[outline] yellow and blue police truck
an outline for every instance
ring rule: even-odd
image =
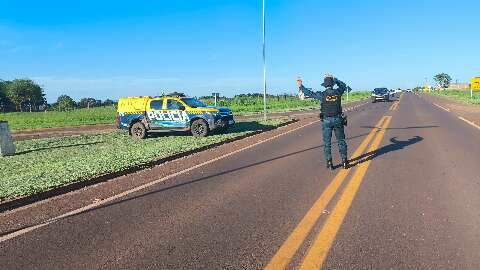
[[[172,94],[168,95],[156,97],[145,96],[120,98],[118,103],[117,116],[117,128],[128,130],[130,135],[135,138],[142,139],[147,137],[147,133],[156,132],[190,131],[193,136],[198,137],[206,137],[211,131],[218,130],[223,131],[235,124],[232,111],[227,108],[220,108],[208,106],[198,99],[186,96],[182,94]]]

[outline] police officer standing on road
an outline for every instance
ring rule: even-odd
[[[343,168],[348,169],[347,146],[345,139],[344,126],[346,123],[346,116],[343,115],[341,102],[341,98],[344,92],[348,89],[345,83],[337,79],[331,75],[326,75],[322,86],[326,88],[325,91],[314,92],[304,87],[301,79],[296,80],[299,88],[299,98],[308,97],[317,99],[321,101],[321,111],[320,116],[322,124],[324,147],[324,152],[327,163],[327,168],[334,170],[331,151],[331,145],[332,131],[334,131],[338,144],[340,155],[341,155]],[[333,88],[336,84],[339,88]]]

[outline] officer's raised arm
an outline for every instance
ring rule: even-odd
[[[341,94],[339,95],[343,95],[345,91],[347,91],[348,90],[347,85],[343,82],[336,78],[334,80],[336,85],[338,86],[338,90],[337,91]]]
[[[299,88],[299,98],[304,99],[302,98],[308,97],[320,100],[322,99],[322,93],[321,91],[315,92],[308,89],[304,86],[301,79],[297,79],[297,84]]]

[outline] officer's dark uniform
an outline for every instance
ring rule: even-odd
[[[327,167],[333,168],[331,149],[331,145],[332,131],[334,131],[338,144],[339,150],[342,160],[343,165],[346,169],[348,165],[347,152],[347,145],[345,139],[344,126],[342,112],[341,98],[343,94],[347,89],[346,84],[339,80],[331,77],[326,77],[323,86],[326,87],[325,91],[314,92],[307,89],[301,84],[299,90],[307,96],[317,99],[321,101],[321,114],[325,157],[327,161]],[[339,88],[334,88],[335,83]]]

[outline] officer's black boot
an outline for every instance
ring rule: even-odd
[[[327,160],[327,169],[333,170],[334,169],[332,160]]]
[[[344,169],[348,169],[349,167],[349,163],[348,159],[342,159],[342,165]]]

